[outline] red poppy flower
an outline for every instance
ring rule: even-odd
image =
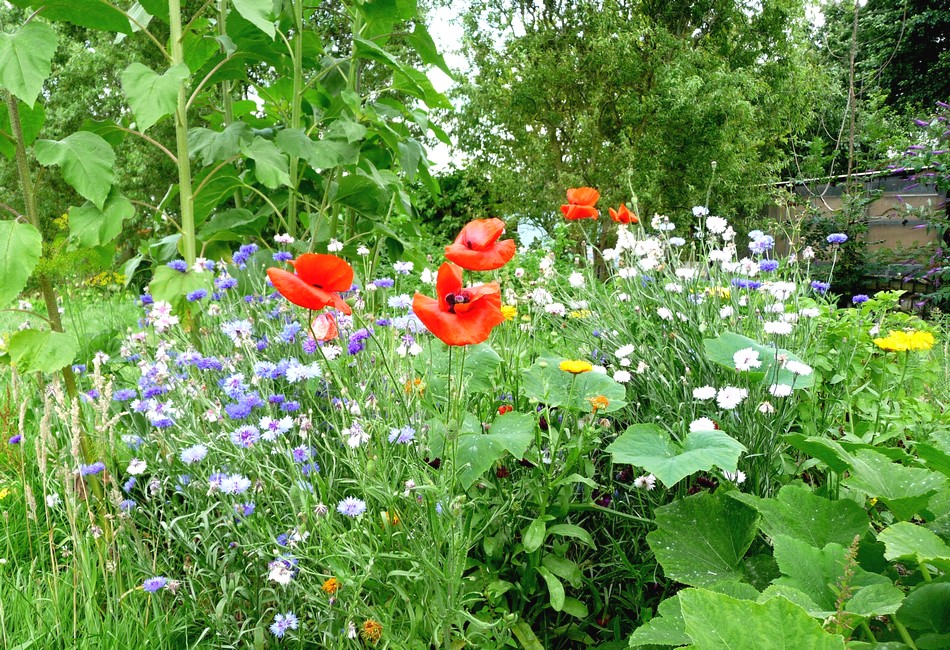
[[[497,218],[472,220],[460,232],[453,244],[446,246],[445,253],[447,259],[466,269],[474,271],[487,271],[500,268],[514,257],[516,246],[514,240],[497,241],[504,232],[504,222]]]
[[[491,329],[505,320],[501,312],[501,299],[499,285],[494,282],[467,288],[462,287],[462,270],[456,265],[446,262],[439,268],[436,285],[438,300],[416,293],[413,302],[413,312],[434,335],[448,345],[461,346],[481,343],[489,337]]]
[[[589,218],[594,219],[598,218],[599,212],[594,206],[599,199],[599,192],[595,189],[587,187],[573,188],[567,190],[567,195],[568,205],[562,205],[560,209],[566,218],[570,220],[576,220]]]
[[[608,211],[612,220],[618,223],[627,224],[631,223],[635,224],[639,222],[637,215],[632,212],[623,203],[616,211],[612,208],[608,208]]]
[[[340,297],[339,292],[351,289],[354,274],[353,269],[345,260],[333,255],[306,253],[289,263],[294,266],[296,274],[277,268],[268,268],[267,273],[276,290],[293,304],[312,310],[321,310],[329,304],[345,314],[351,314],[351,307]]]

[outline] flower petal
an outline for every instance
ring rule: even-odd
[[[322,341],[328,341],[338,337],[338,328],[335,320],[331,314],[323,313],[315,317],[310,325],[310,331],[315,340]]]
[[[445,247],[445,257],[465,269],[475,271],[485,271],[494,270],[502,267],[514,257],[516,250],[515,240],[507,240],[496,242],[482,249],[476,250],[471,249],[457,242]]]
[[[334,255],[308,253],[300,256],[294,261],[294,266],[299,277],[305,282],[331,292],[348,291],[352,286],[354,272],[351,266],[344,260]]]
[[[495,293],[487,295],[467,306],[469,310],[459,313],[453,313],[439,309],[439,301],[417,293],[413,301],[413,311],[431,333],[448,345],[457,346],[477,344],[487,340],[493,327],[505,321],[500,311],[500,295]]]
[[[567,199],[570,204],[592,207],[599,199],[600,194],[598,190],[588,187],[582,187],[578,188],[572,188],[567,190]]]
[[[446,262],[441,265],[438,271],[436,286],[439,308],[445,312],[449,312],[449,306],[445,299],[446,295],[457,293],[462,290],[462,269],[453,264]]]
[[[481,250],[495,243],[503,233],[505,228],[504,222],[497,218],[473,220],[464,226],[455,240],[455,244],[461,244],[468,248],[475,250]]]
[[[279,268],[268,268],[267,273],[276,290],[290,302],[301,307],[313,310],[320,310],[326,307],[328,293],[312,286],[294,274]]]
[[[565,217],[570,220],[591,219],[596,219],[599,213],[597,209],[593,207],[573,204],[569,204],[567,205],[562,205],[560,208]]]

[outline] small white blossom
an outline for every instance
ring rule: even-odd
[[[653,490],[655,488],[656,478],[652,473],[647,475],[641,475],[634,480],[634,487],[638,489],[643,489],[649,491]]]
[[[727,386],[719,390],[716,395],[716,401],[720,408],[727,410],[732,410],[748,397],[748,393],[747,389],[738,387]]]
[[[336,239],[331,239],[328,245],[327,250],[330,252],[338,252],[342,251],[344,247],[342,242]]]
[[[715,387],[706,385],[702,387],[694,388],[692,392],[694,399],[703,400],[709,400],[715,398],[717,391]]]

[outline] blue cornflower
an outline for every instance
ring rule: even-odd
[[[286,399],[283,394],[273,394],[268,397],[268,402],[272,404],[279,405],[283,403]]]
[[[761,287],[761,282],[750,280],[743,278],[737,278],[732,281],[732,285],[737,287],[743,289],[755,290]]]
[[[73,373],[80,374],[85,373],[88,367],[84,364],[75,364],[71,366]]]
[[[826,241],[830,244],[835,245],[839,245],[844,243],[848,241],[848,235],[843,233],[834,233],[827,236]]]
[[[140,301],[143,306],[147,306],[152,305],[154,301],[151,295],[147,293],[140,295]]]
[[[295,401],[287,401],[282,403],[280,407],[282,411],[289,412],[295,412],[299,410],[300,406],[299,402]]]
[[[95,475],[100,473],[105,470],[105,465],[102,461],[98,461],[88,465],[80,465],[80,474],[83,476]]]
[[[133,489],[136,484],[136,479],[133,475],[125,482],[123,486],[123,490],[128,493]]]
[[[236,513],[240,517],[248,517],[253,514],[256,508],[256,504],[253,502],[249,502],[241,504],[235,504],[234,508]]]
[[[231,440],[234,444],[243,448],[248,448],[260,441],[260,433],[256,427],[248,425],[240,428],[233,432],[230,437]]]
[[[870,300],[869,296],[862,294],[857,294],[852,297],[852,303],[856,305],[862,304]]]
[[[237,279],[226,275],[220,275],[215,279],[214,283],[216,288],[223,291],[236,287],[238,283]]]
[[[251,405],[241,402],[232,402],[225,405],[224,410],[228,417],[233,420],[241,420],[247,418],[251,413],[253,409]]]
[[[312,473],[319,473],[320,469],[319,465],[316,463],[307,463],[301,466],[301,471],[304,476],[308,476]]]
[[[285,614],[276,614],[274,621],[270,627],[270,631],[278,638],[283,638],[288,630],[294,630],[298,629],[298,619],[293,612],[286,612]]]
[[[316,340],[308,336],[306,340],[302,344],[302,349],[305,354],[311,355],[315,353],[318,348],[318,344]]]
[[[301,332],[301,327],[299,323],[294,322],[285,326],[280,334],[280,338],[286,343],[291,343],[295,341],[296,337]]]
[[[202,444],[197,444],[183,450],[180,454],[181,461],[187,464],[191,464],[198,463],[206,457],[208,450],[206,446]]]
[[[119,507],[120,511],[127,512],[135,508],[137,504],[134,500],[127,499],[120,502]]]
[[[137,396],[137,391],[133,389],[118,389],[113,395],[113,401],[120,402],[124,402],[129,401],[133,399]]]
[[[190,302],[196,302],[205,298],[209,295],[206,289],[201,288],[186,294],[186,299]]]
[[[778,261],[774,260],[770,260],[766,259],[759,262],[759,267],[760,271],[765,272],[770,272],[774,271],[778,269],[779,265]]]
[[[390,431],[389,440],[390,443],[403,444],[409,444],[415,437],[415,429],[412,427],[407,425],[400,429],[396,428],[392,428]]]
[[[188,266],[185,261],[180,259],[176,259],[168,263],[167,266],[172,269],[181,273],[186,273]]]
[[[247,244],[241,246],[238,251],[232,257],[233,262],[241,268],[245,268],[248,258],[259,250],[257,244]]]
[[[385,288],[390,288],[394,286],[395,282],[392,278],[379,278],[371,283],[376,287],[380,289]]]
[[[145,592],[150,593],[154,593],[165,587],[169,580],[163,576],[157,576],[155,577],[149,578],[144,581],[142,587]]]
[[[8,444],[13,445],[19,444],[22,440],[22,435],[20,434],[16,434],[14,435],[8,439]]]
[[[825,294],[830,288],[830,284],[825,282],[817,281],[813,281],[809,284],[813,290],[820,294]]]
[[[311,452],[310,448],[306,446],[298,446],[291,451],[293,459],[296,463],[302,463],[309,459]]]
[[[293,254],[289,252],[285,251],[277,251],[272,255],[274,262],[281,262],[288,261],[293,259]]]
[[[749,247],[752,252],[760,254],[771,250],[774,246],[774,238],[764,234],[753,240]]]
[[[362,500],[352,497],[347,497],[337,504],[337,510],[340,514],[351,517],[360,517],[366,510],[366,503]]]
[[[204,357],[195,362],[196,367],[201,370],[223,370],[223,363],[215,357]]]

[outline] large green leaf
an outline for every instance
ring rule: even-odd
[[[42,16],[45,20],[69,22],[80,26],[98,30],[120,33],[128,35],[132,35],[132,26],[125,14],[118,8],[111,3],[99,0],[33,0],[28,3],[37,8],[43,7]]]
[[[534,416],[521,413],[510,412],[495,418],[488,433],[483,433],[477,430],[473,432],[464,432],[459,435],[457,465],[460,469],[460,480],[463,487],[468,488],[483,474],[508,452],[518,459],[522,458],[527,448],[534,438],[534,431],[537,424]]]
[[[657,615],[644,625],[635,630],[629,641],[631,648],[646,645],[669,646],[677,646],[688,645],[692,640],[686,633],[686,626],[683,618],[679,594],[661,601],[657,609]]]
[[[273,14],[274,4],[273,0],[232,0],[233,7],[240,15],[273,39],[276,34],[275,19]]]
[[[285,154],[281,153],[272,141],[257,137],[251,143],[242,145],[242,153],[255,162],[254,174],[258,181],[270,189],[275,189],[282,185],[290,186],[289,164]]]
[[[26,329],[18,332],[10,337],[7,348],[12,362],[21,373],[40,372],[51,373],[59,370],[71,364],[78,350],[78,344],[75,338],[64,333]]]
[[[169,20],[169,5],[168,0],[138,0],[139,2],[149,14],[167,23]]]
[[[834,472],[839,474],[850,468],[852,458],[844,448],[836,441],[820,436],[805,436],[801,434],[791,434],[785,436],[785,440],[793,447],[823,462]]]
[[[496,371],[503,362],[501,356],[487,343],[467,347],[462,372],[462,384],[468,394],[479,392],[493,394],[497,393],[497,384]],[[450,347],[439,344],[432,347],[428,358],[421,356],[416,358],[415,367],[418,372],[426,376],[430,391],[444,399],[447,393],[447,380],[449,371]],[[459,355],[455,355],[454,360],[453,373],[458,372]]]
[[[753,509],[727,496],[722,489],[713,494],[703,493],[682,499],[656,509],[655,518],[657,529],[648,534],[647,541],[668,578],[693,586],[709,586],[728,581],[739,581],[743,580],[742,561],[757,532],[758,513]]]
[[[886,455],[870,450],[859,450],[852,458],[852,470],[850,476],[841,483],[870,497],[881,499],[899,520],[907,520],[926,507],[931,496],[941,489],[946,489],[947,481],[943,475],[924,469],[907,467],[891,461]]]
[[[268,215],[256,215],[243,208],[234,208],[218,213],[204,225],[197,235],[198,239],[203,242],[220,241],[245,241],[250,237],[258,237],[269,220]]]
[[[359,146],[348,142],[330,139],[325,139],[317,141],[311,140],[303,129],[285,129],[278,133],[275,139],[276,145],[285,153],[307,161],[313,169],[318,170],[356,163],[359,157]]]
[[[123,221],[132,218],[136,212],[132,203],[125,197],[113,191],[107,200],[102,211],[88,200],[83,206],[70,208],[68,215],[68,221],[70,233],[70,239],[82,247],[87,248],[102,246],[112,241],[122,230]]]
[[[891,584],[890,580],[883,576],[865,571],[856,565],[848,567],[848,549],[840,544],[830,543],[820,549],[800,540],[782,535],[773,538],[774,557],[783,575],[774,581],[775,585],[795,588],[806,594],[821,610],[820,616],[835,612],[840,587],[846,571],[850,569],[851,575],[847,582],[853,590],[877,584]]]
[[[736,599],[725,595],[701,589],[687,589],[679,594],[686,633],[692,641],[694,650],[815,650],[845,650],[843,637],[827,633],[818,621],[809,616],[802,608],[783,598],[777,597],[762,603]]]
[[[623,386],[605,374],[590,372],[574,375],[560,369],[560,364],[565,358],[549,355],[542,355],[528,368],[523,371],[523,390],[528,397],[550,407],[566,407],[583,412],[591,412],[594,406],[593,399],[603,397],[607,399],[607,407],[602,407],[598,403],[598,413],[609,413],[623,408],[626,404],[626,392]]]
[[[179,64],[170,68],[164,73],[160,75],[143,64],[137,62],[129,65],[121,74],[121,85],[136,118],[139,130],[145,131],[164,117],[176,112],[179,88],[184,81],[188,79],[190,73],[186,65]]]
[[[62,140],[38,140],[34,148],[35,154],[39,163],[46,166],[57,165],[61,167],[63,178],[82,196],[102,210],[114,180],[115,153],[112,148],[101,136],[85,131],[81,131],[71,134]]]
[[[185,273],[178,272],[167,266],[160,266],[156,270],[149,286],[149,292],[156,301],[167,301],[176,309],[181,309],[186,301],[185,296],[189,293],[199,289],[204,289],[211,293],[213,275],[207,272],[197,273],[191,270]]]
[[[940,635],[950,634],[950,582],[934,582],[918,587],[907,596],[902,606],[896,614],[897,619],[906,626],[913,629]]]
[[[667,487],[671,487],[687,476],[699,471],[706,471],[715,467],[732,472],[736,472],[739,455],[746,451],[746,447],[720,430],[688,432],[682,445],[654,424],[637,424],[630,427],[605,449],[612,454],[614,463],[629,463],[643,468],[654,475]]]
[[[220,132],[201,127],[189,129],[188,135],[189,155],[198,158],[204,166],[217,162],[227,160],[240,154],[242,146],[251,142],[254,137],[253,131],[249,125],[242,121],[238,121],[230,124]]]
[[[233,165],[226,165],[220,168],[209,168],[201,172],[195,180],[196,190],[194,197],[194,208],[196,225],[202,224],[215,209],[224,201],[233,195],[235,189],[242,187],[244,183]],[[212,171],[216,171],[213,176],[209,178]]]
[[[0,307],[3,307],[18,296],[25,286],[29,277],[35,268],[42,253],[42,238],[39,232],[31,225],[12,220],[0,221]]]
[[[29,147],[40,133],[45,123],[45,106],[41,103],[36,103],[32,109],[21,101],[17,101],[18,105],[21,128],[25,147]],[[12,140],[12,131],[9,119],[9,112],[4,108],[0,113],[0,149],[0,153],[12,161],[15,156],[15,146]],[[6,138],[3,134],[9,134],[11,139]]]
[[[878,533],[878,541],[885,543],[885,557],[892,561],[912,561],[918,564],[931,564],[950,574],[950,547],[938,536],[933,532],[923,527],[907,522],[899,522]]]
[[[775,498],[763,499],[750,494],[736,492],[731,495],[757,509],[763,517],[759,527],[770,537],[785,535],[801,540],[819,549],[832,542],[848,547],[856,536],[863,536],[867,531],[869,524],[866,512],[856,503],[848,498],[834,501],[816,495],[803,486],[785,485]]]
[[[32,21],[18,28],[13,34],[0,33],[0,85],[32,108],[42,89],[43,84],[51,73],[51,62],[57,48],[58,40],[56,32],[48,25],[39,21]]]

